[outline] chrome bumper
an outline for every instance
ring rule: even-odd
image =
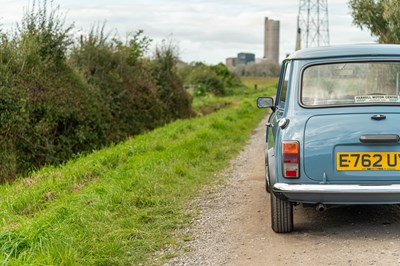
[[[333,194],[400,194],[400,184],[382,185],[357,185],[335,184],[294,184],[280,183],[276,183],[273,187],[273,191],[276,193],[287,193],[294,194],[299,193],[304,194],[302,193]]]
[[[277,194],[277,196],[285,198],[292,202],[305,203],[344,204],[400,204],[400,184],[384,185],[357,185],[335,184],[295,184],[277,183],[272,187],[272,191]]]

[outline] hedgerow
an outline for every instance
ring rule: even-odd
[[[0,33],[0,181],[11,181],[16,176],[47,164],[57,164],[70,158],[75,154],[95,149],[108,144],[120,141],[128,137],[156,127],[175,119],[187,117],[192,114],[190,98],[176,79],[174,65],[161,63],[171,60],[171,54],[175,51],[170,47],[162,48],[169,53],[158,53],[153,59],[143,57],[148,48],[150,41],[140,30],[123,42],[104,33],[104,27],[99,29],[94,28],[88,35],[82,35],[77,42],[72,37],[72,25],[66,26],[60,8],[46,1],[34,1],[31,7],[25,14],[21,22],[12,33]]]

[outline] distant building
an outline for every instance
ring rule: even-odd
[[[226,58],[226,66],[229,68],[235,67],[236,66],[236,62],[237,58],[235,57],[228,57],[230,58]]]
[[[266,16],[265,20],[264,37],[264,58],[267,60],[271,61],[272,63],[279,64],[279,40],[280,22],[275,20],[269,20]]]
[[[251,53],[240,53],[237,55],[236,64],[237,65],[245,65],[251,62],[254,62],[255,60],[255,54]]]

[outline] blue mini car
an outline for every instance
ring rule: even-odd
[[[400,204],[400,45],[388,45],[374,44],[310,48],[295,52],[283,62],[276,97],[260,97],[257,101],[258,107],[272,109],[267,125],[265,146],[266,188],[271,198],[271,213],[272,229],[278,234],[293,231],[293,205],[314,206],[319,210],[335,205],[374,204]]]

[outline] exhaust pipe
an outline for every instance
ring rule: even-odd
[[[316,210],[320,212],[323,212],[327,210],[327,207],[323,204],[319,203],[321,204],[317,204],[316,206]]]

